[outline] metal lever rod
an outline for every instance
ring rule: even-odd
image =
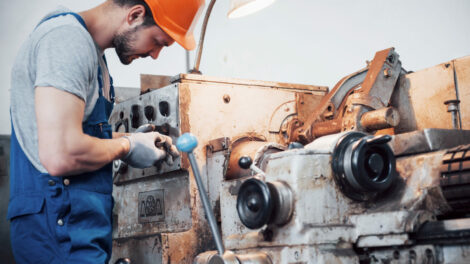
[[[179,150],[187,153],[189,159],[198,188],[199,193],[203,204],[204,209],[213,237],[215,241],[218,252],[222,257],[225,251],[215,218],[212,210],[211,209],[210,203],[202,181],[200,175],[199,169],[196,160],[192,151],[197,145],[197,140],[195,136],[189,133],[186,133],[177,139],[177,147]]]

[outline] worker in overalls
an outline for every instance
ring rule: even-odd
[[[156,132],[136,133],[113,133],[108,121],[114,102],[114,90],[104,56],[104,49],[114,48],[121,62],[127,65],[137,58],[150,56],[155,60],[163,47],[172,45],[175,41],[188,50],[196,47],[192,31],[205,0],[109,0],[94,8],[78,13],[62,8],[47,15],[41,20],[20,49],[12,68],[11,89],[11,117],[12,121],[10,199],[7,216],[11,223],[11,240],[16,263],[107,263],[111,257],[112,239],[112,160],[121,159],[136,168],[149,167],[178,153],[170,138]],[[165,146],[159,149],[155,145],[156,140]]]

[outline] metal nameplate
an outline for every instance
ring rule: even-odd
[[[139,223],[157,222],[161,222],[165,220],[164,192],[164,189],[155,190],[146,192],[140,192],[138,200],[139,203],[138,218]]]

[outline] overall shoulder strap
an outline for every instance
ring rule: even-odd
[[[60,13],[47,17],[40,22],[36,27],[43,23],[44,22],[53,18],[55,18],[61,16],[69,15],[69,14],[74,16],[85,29],[88,30],[86,25],[85,22],[81,16],[76,13],[72,12],[62,12],[64,13]]]

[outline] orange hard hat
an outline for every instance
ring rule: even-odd
[[[197,22],[198,18],[202,12],[205,0],[144,0],[151,10],[156,24],[185,49],[190,50],[195,49],[195,41],[193,33],[195,25]]]

